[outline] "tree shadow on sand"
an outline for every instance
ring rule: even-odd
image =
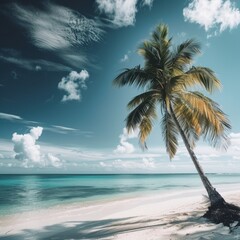
[[[96,221],[71,221],[47,226],[39,230],[27,229],[24,230],[20,233],[16,234],[12,234],[9,232],[4,235],[0,235],[0,239],[9,240],[40,240],[47,239],[51,240],[74,239],[111,239],[118,234],[119,238],[121,234],[139,231],[151,231],[159,229],[157,228],[166,229],[173,229],[170,240],[171,239],[240,239],[240,235],[236,232],[229,233],[225,228],[225,232],[219,232],[219,229],[223,226],[208,223],[207,220],[201,217],[201,212],[197,211],[191,213],[191,216],[186,213],[172,214],[164,216],[160,218],[150,218],[138,217],[100,220]],[[193,227],[199,226],[199,230],[190,235],[187,231]],[[207,224],[212,226],[206,230],[206,228],[200,227]],[[157,239],[161,239],[161,231],[156,238]]]
[[[131,218],[122,218],[120,219],[112,219],[93,221],[85,221],[81,222],[71,221],[60,224],[56,224],[49,226],[45,227],[40,230],[34,230],[26,229],[18,234],[14,234],[10,235],[8,231],[7,236],[0,235],[0,239],[13,240],[37,239],[35,240],[46,239],[56,240],[65,239],[105,239],[112,236],[123,233],[140,230],[150,227],[162,226],[158,219],[146,220],[139,220],[131,221]]]

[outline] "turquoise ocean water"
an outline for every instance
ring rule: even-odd
[[[5,215],[41,209],[68,203],[79,203],[85,204],[92,201],[103,200],[108,200],[115,198],[142,195],[149,193],[160,193],[164,191],[169,191],[196,188],[202,188],[202,184],[197,174],[156,174],[150,175],[138,174],[128,175],[0,175],[0,215]],[[240,174],[208,174],[209,178],[216,188],[221,185],[240,183]]]

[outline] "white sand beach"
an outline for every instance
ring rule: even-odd
[[[204,213],[207,207],[206,200],[203,196],[204,190],[195,189],[175,192],[167,192],[162,194],[125,199],[120,199],[116,201],[112,201],[96,203],[88,206],[83,206],[76,203],[63,205],[35,212],[34,211],[2,217],[0,221],[0,238],[3,239],[111,239],[124,240],[129,239],[133,240],[172,239],[214,239],[219,240],[224,239],[240,239],[240,229],[237,229],[230,233],[228,228],[219,223],[218,225],[210,223],[205,219],[201,217]],[[218,189],[228,202],[234,203],[239,205],[240,195],[239,185],[226,185]]]

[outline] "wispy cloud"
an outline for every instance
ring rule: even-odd
[[[18,4],[11,4],[9,9],[14,18],[15,23],[20,25],[27,30],[32,41],[32,44],[39,48],[54,52],[54,54],[72,66],[80,66],[82,67],[91,63],[86,54],[80,46],[85,46],[92,42],[96,42],[100,41],[104,31],[101,27],[101,22],[95,19],[90,19],[71,9],[54,3],[44,2],[41,8],[31,7]]]
[[[44,126],[44,130],[47,131],[55,133],[64,134],[68,134],[81,135],[87,137],[92,137],[93,133],[94,132],[88,131],[83,131],[79,129],[67,127],[65,126],[54,125],[50,125],[52,126]],[[29,126],[30,128],[32,127],[30,126]]]
[[[63,130],[55,127],[53,126],[44,126],[44,131],[52,132],[53,133],[64,134],[68,134],[74,132],[74,131]],[[29,124],[28,128],[30,129],[34,126],[30,126]]]
[[[89,131],[85,131],[78,129],[64,126],[58,125],[48,125],[45,123],[39,123],[41,122],[27,120],[17,115],[6,113],[4,113],[0,112],[0,119],[8,121],[17,122],[19,123],[28,125],[27,127],[30,129],[34,128],[37,125],[42,125],[45,131],[49,131],[54,133],[63,134],[69,134],[82,135],[87,137],[91,137],[93,134],[93,132]]]
[[[185,20],[190,22],[199,24],[200,26],[204,27],[205,31],[209,32],[211,29],[216,31],[208,36],[216,35],[222,32],[227,29],[232,29],[237,27],[240,23],[240,11],[231,0],[192,0],[187,7],[183,9],[183,15]]]
[[[60,63],[53,62],[42,59],[29,59],[22,57],[20,53],[19,52],[7,49],[2,49],[0,52],[0,60],[4,61],[5,62],[11,63],[17,66],[27,70],[34,71],[38,71],[42,70],[49,71],[71,71],[71,67],[66,66]]]
[[[25,124],[38,124],[38,122],[34,121],[32,121],[26,120],[21,117],[17,115],[6,113],[4,113],[0,112],[0,119],[6,120],[9,121],[14,121]]]
[[[18,121],[21,120],[19,121],[23,120],[21,117],[13,114],[4,113],[0,112],[0,119],[2,119],[12,121]]]
[[[72,100],[76,100],[80,101],[81,99],[81,89],[85,89],[87,88],[86,84],[86,80],[89,78],[89,74],[86,70],[82,70],[82,71],[78,73],[75,71],[71,71],[68,76],[62,78],[58,85],[58,88],[67,92],[67,94],[63,96],[62,101],[63,102],[69,101]]]
[[[58,50],[63,48],[67,48],[76,44],[79,45],[84,45],[90,42],[95,41],[95,42],[99,41],[103,32],[99,25],[99,23],[92,19],[89,19],[73,10],[56,4],[50,3],[46,3],[43,5],[43,9],[37,9],[33,7],[27,7],[20,5],[14,3],[11,7],[14,15],[18,22],[16,23],[20,24],[29,31],[34,44],[38,47],[43,48],[50,50]]]
[[[65,131],[77,131],[77,129],[63,126],[55,125],[51,125],[57,129],[59,129]]]
[[[134,25],[136,20],[135,17],[138,10],[137,8],[137,4],[138,2],[142,3],[142,6],[146,5],[150,7],[152,6],[153,0],[145,0],[141,1],[137,0],[96,0],[96,2],[101,13],[104,13],[115,26],[120,27],[124,27],[132,25]]]

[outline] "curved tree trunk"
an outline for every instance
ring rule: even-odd
[[[176,125],[177,125],[178,129],[186,147],[191,158],[198,173],[207,192],[209,197],[210,203],[212,207],[216,206],[225,205],[226,203],[222,196],[220,195],[212,185],[206,176],[202,168],[199,163],[197,158],[191,147],[185,134],[181,127],[173,110],[171,104],[170,105],[170,113],[172,116]]]

